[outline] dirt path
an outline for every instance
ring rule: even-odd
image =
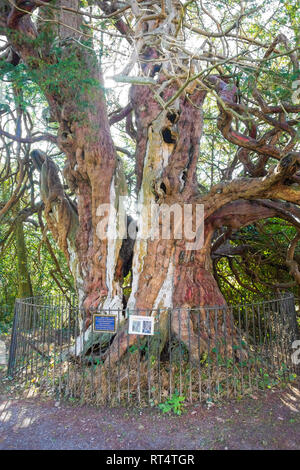
[[[293,386],[284,391],[269,391],[239,402],[230,402],[223,406],[215,405],[209,408],[205,405],[189,405],[182,416],[163,415],[156,409],[146,409],[142,410],[119,408],[108,409],[104,408],[96,409],[88,406],[76,407],[64,403],[60,404],[35,398],[29,399],[11,399],[0,395],[0,449],[137,449],[180,450],[204,449],[300,449],[300,386]]]

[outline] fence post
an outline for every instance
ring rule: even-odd
[[[293,293],[290,297],[289,301],[290,307],[289,312],[291,329],[292,331],[292,340],[296,340],[300,338],[300,334],[298,325],[297,320],[297,316],[295,306],[295,301]]]
[[[18,327],[19,320],[18,317],[18,299],[16,299],[14,310],[14,316],[12,330],[11,336],[11,340],[9,352],[9,355],[7,371],[7,376],[12,378],[14,376],[15,372],[15,367],[16,351],[17,347]]]

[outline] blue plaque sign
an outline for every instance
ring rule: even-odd
[[[103,333],[101,332],[111,333],[115,333],[116,331],[117,318],[116,315],[112,315],[94,314],[93,317],[93,331],[96,332]]]

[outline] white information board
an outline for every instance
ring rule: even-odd
[[[144,316],[130,315],[129,318],[129,328],[128,333],[130,334],[149,335],[153,335],[154,333],[154,317]]]

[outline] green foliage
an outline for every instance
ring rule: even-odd
[[[274,296],[275,290],[272,286],[289,284],[293,281],[289,273],[289,270],[286,264],[286,255],[289,244],[296,234],[296,229],[285,221],[277,218],[271,218],[243,228],[234,234],[234,238],[229,243],[234,247],[243,246],[247,246],[247,252],[241,257],[237,257],[231,260],[227,258],[222,258],[218,261],[217,270],[220,287],[226,298],[231,304],[248,303],[254,301],[260,298],[264,299]],[[297,298],[298,290],[297,285],[293,286],[292,285],[289,288]],[[300,260],[300,249],[298,245],[295,252],[295,259]],[[235,276],[237,271],[239,279]]]
[[[167,400],[163,403],[160,403],[158,406],[162,413],[167,413],[171,411],[175,414],[180,416],[181,415],[184,408],[184,404],[185,398],[184,396],[180,396],[177,392],[173,394],[171,398]]]
[[[51,295],[62,294],[51,275],[51,272],[57,270],[45,244],[41,244],[41,234],[37,232],[33,226],[29,224],[25,224],[24,230],[25,234],[27,251],[28,263],[30,275],[33,287],[34,295],[40,295],[46,292]],[[15,241],[13,238],[10,246],[0,255],[0,305],[7,305],[6,312],[4,320],[10,323],[13,310],[14,300],[18,295],[17,291],[18,287],[18,273],[16,263],[11,261],[16,259],[16,246]],[[55,252],[64,276],[72,285],[73,283],[64,255],[57,247],[50,234],[48,234],[50,242]],[[63,279],[61,279],[62,285],[68,290]]]

